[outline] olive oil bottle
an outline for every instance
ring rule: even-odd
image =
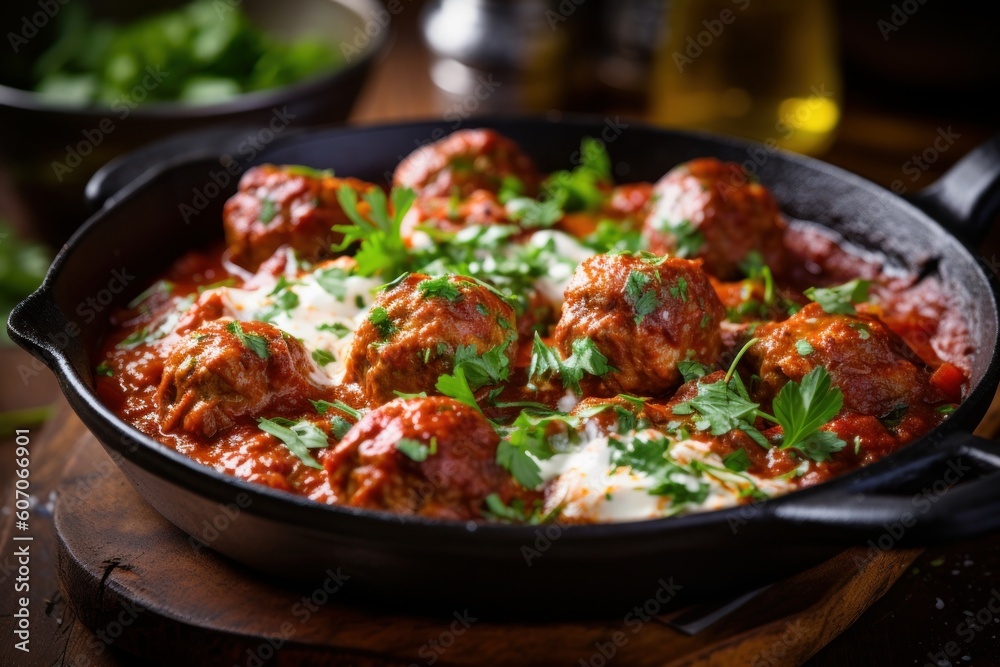
[[[656,58],[651,85],[651,120],[667,126],[711,131],[745,137],[790,150],[812,154],[821,153],[832,142],[840,115],[841,89],[832,12],[828,0],[671,0],[668,4],[663,39]]]

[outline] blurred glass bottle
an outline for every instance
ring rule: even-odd
[[[802,153],[819,154],[831,144],[840,114],[841,84],[836,52],[833,15],[828,0],[669,0],[665,24],[665,38],[658,53],[651,82],[651,120],[669,126],[704,130],[746,137]]]
[[[566,92],[565,69],[570,31],[562,26],[576,10],[576,4],[568,0],[568,13],[560,13],[554,0],[431,0],[424,8],[422,16],[423,36],[433,56],[430,75],[452,111],[464,116],[476,112],[515,112],[547,110],[559,106]]]

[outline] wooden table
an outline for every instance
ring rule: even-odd
[[[1000,665],[1000,615],[982,616],[984,627],[970,626],[967,621],[1000,595],[1000,536],[926,551],[885,596],[808,663],[816,667],[848,665],[912,665],[935,664],[931,656],[951,651],[953,665]],[[824,158],[887,185],[900,176],[903,163],[931,141],[942,120],[904,117],[861,100],[848,100],[837,143]],[[440,116],[445,107],[431,85],[427,71],[428,56],[413,31],[398,34],[389,54],[379,65],[356,110],[351,122],[362,123]],[[55,580],[51,549],[39,548],[40,557],[32,562],[32,595],[46,599],[43,615],[35,619],[41,636],[60,643],[54,664],[129,664],[127,659],[113,658],[110,652],[101,655],[100,662],[74,661],[93,637],[68,614]],[[32,363],[17,351],[0,352],[0,365],[8,371],[0,398],[0,410],[55,399],[53,381],[43,373],[23,385],[15,371],[19,365]],[[960,127],[961,139],[912,185],[925,186],[952,162],[996,130],[972,125]],[[55,484],[62,469],[61,461],[36,461],[32,479],[37,485]],[[11,586],[8,541],[0,554],[0,600],[8,600]],[[0,470],[4,488],[9,485],[12,468],[10,443],[0,444]],[[1000,426],[1000,405],[996,402],[981,430],[992,435]],[[45,525],[48,498],[41,498],[34,510],[41,526]],[[412,13],[401,17],[404,27],[413,23]],[[6,508],[12,500],[6,491],[2,502]],[[989,255],[999,246],[992,242],[986,248]],[[10,636],[5,633],[0,639],[6,646]]]

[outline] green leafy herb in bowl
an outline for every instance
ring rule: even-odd
[[[243,93],[286,86],[342,65],[340,54],[329,45],[316,39],[300,38],[293,43],[275,39],[251,22],[241,7],[209,0],[196,0],[189,4],[124,25],[92,18],[84,7],[70,2],[59,15],[58,38],[34,65],[35,90],[50,102],[75,105],[107,105],[123,109],[150,102],[180,102],[190,104],[211,104],[224,102]]]

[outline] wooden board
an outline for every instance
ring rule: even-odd
[[[145,504],[71,412],[62,412],[63,427],[51,430],[54,451],[69,445],[73,452],[55,508],[55,527],[59,543],[58,573],[62,590],[75,616],[98,637],[80,650],[104,659],[109,647],[141,657],[142,664],[307,665],[602,665],[607,664],[649,666],[768,664],[772,666],[801,664],[849,625],[896,581],[920,550],[885,552],[870,559],[866,550],[849,551],[805,573],[775,585],[692,637],[668,625],[683,610],[638,623],[619,614],[605,620],[583,622],[503,623],[464,619],[465,609],[450,617],[407,616],[354,606],[317,586],[315,590],[293,590],[263,578],[209,551],[195,552],[184,535]],[[531,591],[525,591],[526,604],[532,603]]]

